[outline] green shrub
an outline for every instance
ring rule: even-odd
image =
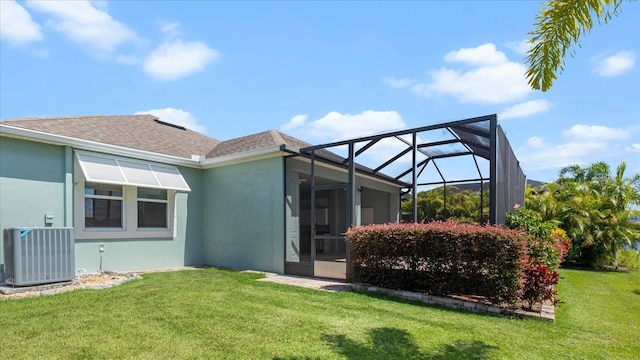
[[[640,252],[636,250],[622,250],[618,252],[618,266],[625,269],[635,271],[640,270]]]

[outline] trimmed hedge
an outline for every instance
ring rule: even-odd
[[[351,266],[351,281],[368,283],[392,289],[421,290],[433,295],[444,296],[455,294],[476,295],[485,297],[494,304],[515,304],[521,293],[527,247],[527,242],[524,236],[516,231],[493,226],[483,226],[446,221],[437,221],[424,224],[412,223],[396,223],[355,227],[348,230],[346,239],[350,246]]]

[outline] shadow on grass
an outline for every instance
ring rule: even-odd
[[[640,295],[640,290],[634,290],[633,293],[637,295]]]
[[[348,359],[453,359],[457,358],[472,359],[487,359],[488,353],[498,348],[486,344],[480,341],[475,341],[470,343],[458,342],[450,344],[445,344],[432,353],[427,353],[421,350],[417,344],[412,339],[407,331],[400,329],[388,327],[371,329],[369,335],[371,339],[371,345],[365,344],[349,339],[343,335],[334,335],[332,334],[324,335],[324,340],[335,348],[334,350]]]
[[[326,334],[322,336],[325,342],[333,347],[335,352],[348,359],[429,359],[433,360],[458,359],[488,359],[493,351],[497,351],[497,347],[488,345],[481,341],[465,342],[457,342],[449,344],[444,344],[432,352],[424,352],[413,340],[407,331],[400,329],[388,327],[371,329],[369,335],[371,339],[370,343],[364,344],[348,338],[344,335]],[[273,359],[306,360],[312,360],[314,357],[278,357]]]

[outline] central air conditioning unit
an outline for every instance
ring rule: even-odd
[[[74,228],[57,228],[47,227],[45,228],[12,228],[4,229],[3,236],[5,272],[5,281],[14,286],[35,285],[74,280],[75,273]]]

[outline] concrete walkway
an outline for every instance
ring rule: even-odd
[[[351,284],[344,281],[329,279],[311,278],[287,275],[281,275],[270,273],[258,272],[265,275],[266,277],[257,280],[262,281],[326,291],[335,292],[352,289],[360,291],[384,293],[392,296],[444,307],[478,313],[507,316],[513,316],[521,318],[537,318],[549,321],[555,321],[555,309],[553,305],[542,305],[541,312],[532,312],[516,309],[504,308],[470,300],[465,300],[453,297],[442,297],[429,295],[418,292],[386,289],[363,284]]]
[[[265,274],[267,277],[257,280],[260,281],[269,282],[313,289],[326,291],[335,292],[351,289],[352,285],[343,281],[332,279],[309,278],[289,275]]]

